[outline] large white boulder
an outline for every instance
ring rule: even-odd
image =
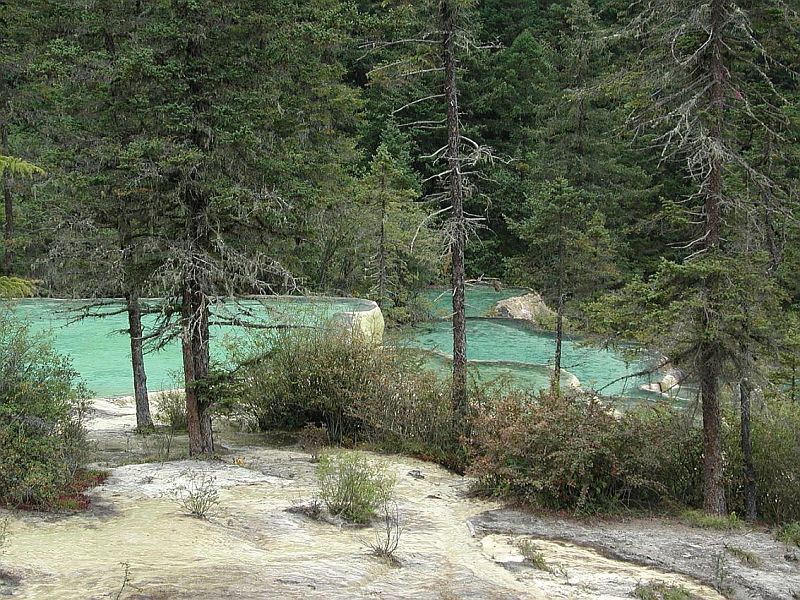
[[[555,312],[547,306],[539,293],[532,292],[527,294],[502,300],[497,303],[490,316],[517,319],[530,321],[539,326],[548,326],[552,323],[556,316]]]

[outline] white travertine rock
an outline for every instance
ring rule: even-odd
[[[514,297],[499,301],[492,312],[491,316],[527,320],[539,325],[545,325],[552,321],[555,317],[555,312],[547,306],[539,293],[532,292],[522,296]]]

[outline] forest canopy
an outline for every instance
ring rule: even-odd
[[[142,311],[160,315],[153,339],[182,339],[191,454],[213,452],[210,410],[215,394],[208,349],[211,307],[224,297],[286,293],[314,293],[375,299],[394,324],[425,317],[420,294],[428,285],[452,285],[454,345],[452,399],[455,420],[465,422],[469,411],[463,290],[469,280],[490,279],[534,288],[555,311],[556,350],[551,394],[561,396],[561,341],[567,330],[594,335],[608,344],[636,342],[662,355],[699,389],[703,419],[703,506],[708,512],[725,514],[723,403],[732,397],[742,413],[742,458],[750,469],[747,423],[752,397],[796,399],[800,249],[797,200],[800,171],[800,19],[797,2],[732,0],[627,2],[619,0],[524,2],[501,0],[344,1],[336,0],[92,0],[10,0],[0,4],[0,172],[4,200],[1,295],[28,296],[32,280],[39,295],[126,299],[138,400],[144,400]],[[141,409],[138,423],[152,425],[149,412]],[[144,297],[159,298],[157,308],[143,306]],[[742,486],[755,485],[748,470]]]

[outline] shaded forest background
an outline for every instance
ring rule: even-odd
[[[725,514],[721,402],[732,398],[740,405],[744,461],[748,464],[750,395],[796,400],[798,351],[800,347],[797,213],[800,23],[796,2],[731,0],[642,2],[596,1],[533,2],[450,0],[407,2],[142,0],[7,0],[0,5],[0,163],[4,200],[3,275],[36,280],[38,293],[63,297],[126,297],[134,365],[142,353],[141,298],[159,297],[157,341],[182,335],[192,453],[210,453],[209,306],[224,295],[307,292],[374,298],[395,323],[424,319],[420,290],[461,278],[461,239],[467,237],[466,277],[533,287],[558,311],[557,340],[565,327],[656,349],[699,387],[703,413],[703,498],[707,512]],[[465,353],[456,340],[453,393],[457,413],[467,407]]]
[[[4,3],[0,95],[4,152],[39,164],[48,174],[33,180],[5,177],[6,200],[14,204],[14,228],[5,239],[5,272],[43,280],[52,295],[68,295],[85,284],[88,248],[103,237],[116,250],[120,212],[129,211],[129,236],[170,202],[169,168],[177,169],[188,151],[168,144],[201,113],[214,133],[219,165],[215,203],[251,202],[227,223],[243,245],[254,246],[280,265],[280,274],[315,292],[377,297],[383,292],[389,304],[406,305],[420,286],[447,280],[447,253],[437,230],[442,218],[425,218],[443,207],[429,199],[436,189],[437,164],[425,158],[442,145],[441,104],[431,100],[408,104],[438,93],[435,73],[426,79],[426,56],[412,44],[385,44],[415,37],[426,17],[421,3],[349,2],[281,2],[254,18],[246,1],[207,10],[202,23],[180,22],[203,2],[40,2]],[[461,111],[465,135],[491,149],[493,159],[477,165],[465,201],[477,227],[468,248],[467,275],[493,277],[550,291],[557,236],[571,239],[567,253],[593,257],[592,273],[572,273],[577,299],[656,273],[663,259],[680,261],[691,252],[682,246],[694,238],[693,224],[681,207],[696,190],[683,155],[665,154],[657,138],[665,132],[633,124],[630,116],[658,90],[657,73],[643,86],[642,43],[621,33],[636,16],[637,5],[622,1],[522,2],[492,0],[478,3],[469,14],[469,33],[475,41],[461,56]],[[784,139],[770,141],[757,124],[737,132],[735,142],[791,195],[797,180],[797,36],[773,14],[752,5],[751,20],[770,53],[772,79],[783,97]],[[796,302],[797,231],[789,212],[781,212],[751,233],[775,258],[775,277],[787,292],[786,305]],[[186,80],[175,58],[195,33],[212,50],[202,65],[206,106],[184,104]],[[736,196],[755,193],[733,166],[725,173]],[[381,281],[378,262],[383,222],[388,265]],[[214,41],[214,24],[247,17],[241,22]],[[120,286],[104,275],[99,284],[108,295],[121,295]],[[764,86],[756,69],[750,68],[752,86]],[[79,273],[84,282],[67,281],[70,272]],[[748,215],[734,215],[742,228]]]

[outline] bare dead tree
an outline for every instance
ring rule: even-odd
[[[443,227],[446,244],[445,256],[450,260],[452,295],[453,353],[452,403],[457,429],[463,425],[468,406],[465,283],[466,279],[465,252],[470,233],[479,225],[482,219],[465,211],[465,199],[475,190],[466,177],[479,174],[473,169],[479,162],[492,159],[491,149],[464,135],[459,100],[459,76],[462,68],[459,56],[463,53],[473,51],[481,47],[468,35],[465,3],[461,0],[433,0],[423,5],[421,13],[426,16],[422,32],[405,39],[386,42],[368,42],[362,46],[366,56],[374,51],[403,44],[413,47],[422,47],[421,51],[378,65],[370,72],[373,80],[389,79],[393,81],[430,76],[435,77],[434,86],[440,87],[441,91],[411,100],[393,111],[393,115],[401,115],[410,109],[424,103],[443,102],[445,115],[442,119],[425,119],[403,124],[437,130],[445,129],[447,143],[422,159],[432,160],[436,173],[424,179],[423,183],[436,182],[442,189],[429,195],[430,200],[445,204],[445,208],[437,211],[432,216],[448,215]]]

